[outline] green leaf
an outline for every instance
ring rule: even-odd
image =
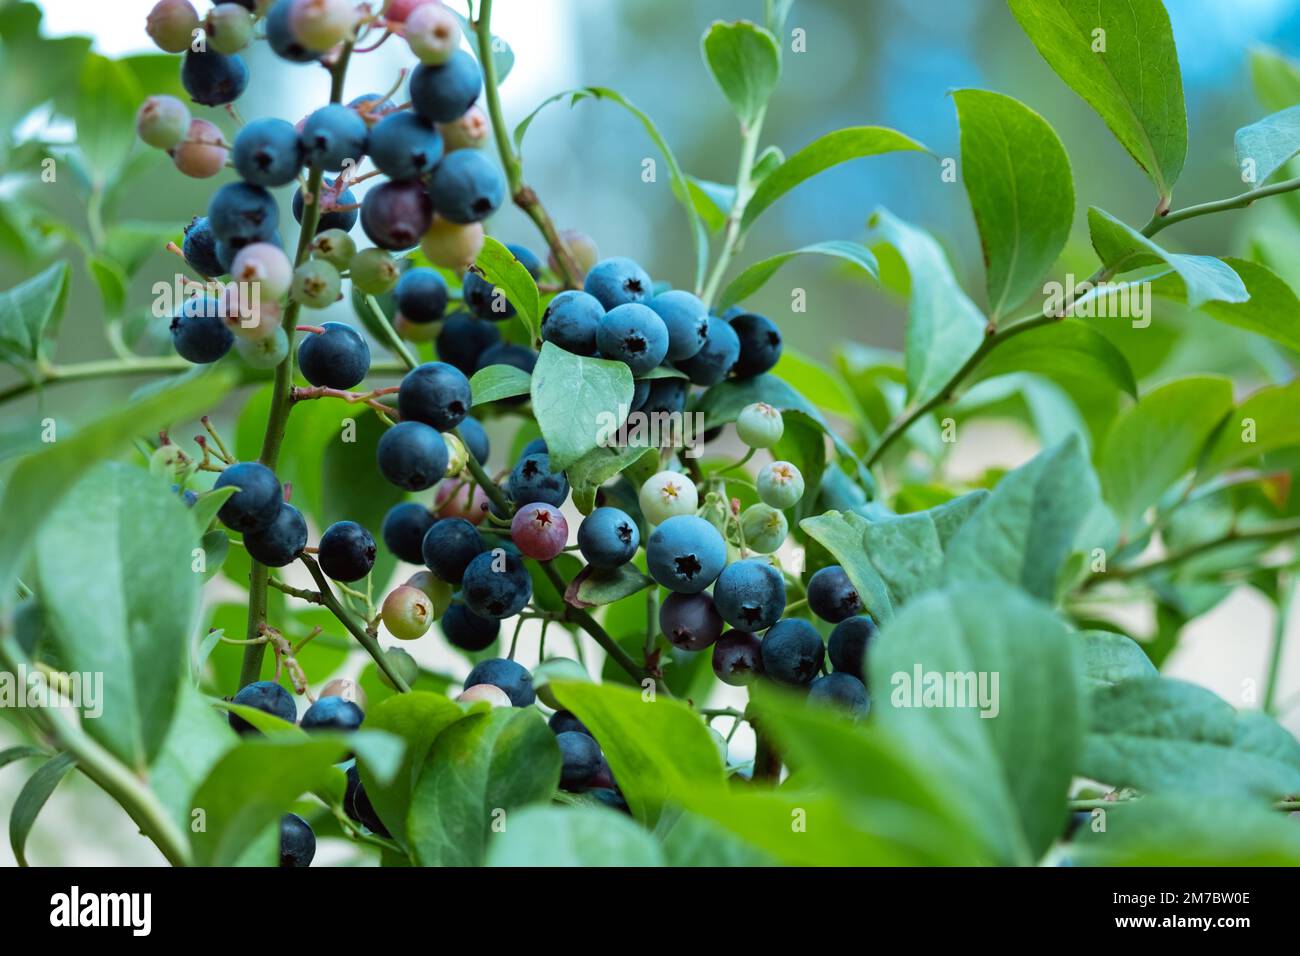
[[[67,301],[69,266],[65,260],[54,264],[35,276],[0,294],[0,356],[11,362],[17,360],[33,362],[42,354],[42,339],[52,338],[57,332]]]
[[[902,605],[917,595],[942,584],[946,549],[953,536],[989,497],[988,490],[980,489],[929,509],[866,524],[863,539],[865,553],[887,587],[893,604]]]
[[[408,838],[417,864],[424,866],[453,866],[482,865],[490,832],[504,810],[507,829],[514,825],[510,814],[517,808],[548,799],[558,784],[562,758],[553,736],[537,709],[502,708],[464,718],[441,732],[434,741],[416,782],[407,823]]]
[[[31,757],[50,757],[49,753],[40,747],[29,745],[16,745],[0,751],[0,768],[17,761]]]
[[[29,866],[24,853],[26,840],[42,808],[59,784],[75,764],[75,758],[67,754],[61,754],[52,758],[40,767],[26,782],[15,801],[10,814],[9,829],[10,843],[18,866]]]
[[[475,372],[470,381],[474,406],[479,406],[506,398],[528,395],[531,387],[531,377],[529,373],[513,365],[496,364],[487,366]]]
[[[1042,277],[1053,267],[1068,238],[1074,211],[1074,188],[1068,156],[1054,130],[1041,116],[1013,98],[993,92],[969,89],[953,92],[961,129],[961,156],[962,176],[980,235],[987,271],[986,280],[991,313],[996,319],[1040,290]]]
[[[702,52],[707,65],[744,129],[752,126],[765,114],[767,103],[779,80],[781,69],[780,49],[774,36],[767,30],[749,21],[726,23],[716,20],[702,37]]]
[[[503,83],[513,68],[515,61],[515,56],[510,44],[494,33],[490,38],[490,48],[498,86]],[[451,8],[452,15],[459,21],[463,35],[468,39],[470,49],[475,58],[479,58],[479,48],[477,43],[476,32],[465,16]]]
[[[1155,675],[1096,689],[1091,696],[1090,723],[1077,771],[1083,775],[1118,788],[1128,786],[1152,793],[1168,792],[1192,800],[1209,797],[1244,796],[1269,800],[1300,792],[1300,743],[1275,721],[1257,711],[1239,712],[1207,688]]]
[[[1157,676],[1157,669],[1140,645],[1125,635],[1109,631],[1090,630],[1078,632],[1077,636],[1082,648],[1083,674],[1085,680],[1091,688],[1107,687],[1125,681]]]
[[[629,444],[610,447],[600,446],[588,452],[568,467],[566,473],[576,495],[592,491],[619,473],[631,467],[644,456],[658,456],[658,450],[638,442],[630,442]]]
[[[632,376],[628,366],[621,362],[575,355],[548,342],[543,345],[531,378],[531,396],[534,414],[547,444],[552,471],[564,470],[600,445],[603,439],[612,439],[631,404],[634,388]]]
[[[711,231],[718,231],[725,225],[728,213],[734,204],[736,193],[735,187],[704,180],[689,175],[688,186],[693,206],[706,227]]]
[[[1287,384],[1262,388],[1251,395],[1230,415],[1211,443],[1200,467],[1201,478],[1236,467],[1283,448],[1300,445],[1300,379]]]
[[[200,493],[196,502],[188,509],[196,529],[202,532],[212,523],[221,507],[229,497],[236,493],[237,489],[233,487],[225,487],[213,489]]]
[[[928,233],[898,219],[884,209],[879,209],[870,216],[869,224],[878,240],[893,245],[905,264],[910,278],[909,314],[906,338],[905,365],[910,399],[916,404],[924,403],[936,395],[979,347],[985,335],[986,319],[961,288],[941,248]]]
[[[1010,373],[1031,372],[1068,383],[1093,387],[1107,385],[1137,398],[1137,384],[1125,354],[1103,334],[1082,320],[1066,319],[1019,333],[992,350],[977,368],[974,380],[979,381]]]
[[[490,236],[486,236],[483,247],[476,260],[474,267],[490,283],[503,292],[508,303],[513,306],[528,332],[529,344],[535,343],[539,339],[541,318],[540,297],[536,283],[529,271],[504,244]]]
[[[1276,111],[1289,107],[1300,101],[1300,69],[1294,61],[1271,49],[1262,47],[1250,50],[1249,61],[1252,83],[1256,96],[1266,109]]]
[[[1193,469],[1208,439],[1230,411],[1233,401],[1231,382],[1225,378],[1205,376],[1174,380],[1148,393],[1115,420],[1100,451],[1098,470],[1106,500],[1112,505],[1123,529],[1131,529],[1140,517],[1176,480]]]
[[[845,128],[823,135],[794,154],[763,179],[746,205],[741,223],[742,231],[747,230],[765,209],[796,186],[829,168],[854,159],[898,151],[928,152],[926,147],[896,130],[884,127],[865,126]]]
[[[982,583],[924,595],[910,603],[882,632],[872,651],[870,674],[874,718],[905,752],[924,755],[926,769],[942,781],[944,794],[960,792],[970,827],[986,850],[1002,863],[1028,864],[1036,861],[1060,834],[1066,815],[1065,804],[1081,743],[1084,722],[1076,645],[1063,623],[1044,606],[1008,588]],[[997,502],[989,500],[966,527],[988,514]]]
[[[1300,151],[1300,106],[1292,106],[1247,126],[1238,129],[1234,137],[1234,147],[1238,168],[1246,182],[1259,186],[1267,182],[1277,170],[1281,168]]]
[[[131,69],[121,61],[109,59],[92,53],[85,59],[80,79],[75,115],[77,130],[77,142],[97,187],[114,177],[122,166],[135,141],[134,115],[145,95]]]
[[[1126,3],[1099,4],[1090,0],[1008,0],[1013,15],[1053,71],[1101,116],[1118,140],[1153,181],[1165,207],[1182,170],[1187,150],[1187,123],[1179,63],[1169,18],[1160,0],[1130,0]]]
[[[104,307],[106,320],[120,317],[124,311],[129,288],[129,280],[122,268],[114,261],[106,256],[96,255],[87,258],[87,267],[100,292]]]
[[[674,801],[679,789],[689,786],[722,784],[723,767],[717,747],[699,716],[681,701],[656,697],[647,700],[643,691],[618,686],[568,682],[552,682],[552,690],[561,703],[581,720],[600,744],[611,769],[635,817],[650,826],[657,820],[665,803]]]
[[[1139,232],[1097,207],[1089,207],[1088,220],[1092,244],[1100,260],[1114,273],[1122,273],[1144,266],[1162,263],[1173,269],[1184,283],[1187,303],[1194,308],[1210,301],[1237,303],[1248,301],[1249,294],[1241,278],[1229,265],[1216,257],[1169,253]]]
[[[642,591],[654,582],[628,563],[612,570],[604,570],[588,565],[569,583],[564,596],[566,602],[574,607],[583,609],[609,604]]]
[[[618,812],[600,807],[529,807],[513,815],[504,831],[491,838],[487,858],[487,866],[498,867],[655,867],[664,865],[663,855],[658,844],[647,831]]]
[[[1062,571],[1072,553],[1108,544],[1109,522],[1100,500],[1100,490],[1080,438],[1076,434],[1002,477],[986,502],[958,530],[948,545],[947,580],[979,583],[1006,582],[1049,604],[1055,600]]]
[[[238,743],[239,739],[225,718],[186,680],[180,689],[175,714],[161,749],[149,769],[149,786],[182,832],[188,832],[192,821],[191,814],[197,789],[223,755]]]
[[[144,769],[161,748],[176,708],[179,686],[188,673],[188,646],[196,619],[202,576],[193,572],[191,551],[198,539],[183,503],[159,480],[136,468],[110,461],[91,471],[47,517],[36,541],[37,576],[48,623],[66,669],[103,676],[102,699],[88,703],[103,710],[85,721],[86,732],[132,768]],[[84,574],[86,542],[94,541],[94,574]]]
[[[1268,267],[1248,260],[1229,258],[1223,260],[1242,280],[1250,298],[1243,302],[1207,301],[1200,305],[1200,310],[1218,321],[1264,336],[1292,349],[1300,350],[1300,300],[1288,284]],[[1174,275],[1164,275],[1151,280],[1152,295],[1182,301],[1186,299],[1184,287]]]
[[[890,588],[868,556],[864,543],[868,529],[869,522],[859,514],[849,511],[841,512],[829,511],[824,514],[803,519],[800,523],[801,529],[823,546],[844,569],[862,599],[865,610],[882,626],[893,618],[896,611]]]
[[[747,868],[773,866],[775,859],[756,847],[742,840],[717,823],[692,813],[683,812],[677,816],[668,832],[662,836],[662,848],[666,865],[673,867],[726,867]]]
[[[718,309],[723,309],[750,296],[760,288],[787,262],[796,256],[814,254],[837,258],[858,266],[874,279],[878,279],[878,265],[875,257],[869,249],[857,243],[843,240],[830,240],[809,245],[764,259],[751,265],[729,283],[719,297]]]

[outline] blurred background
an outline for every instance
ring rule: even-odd
[[[785,36],[782,82],[768,112],[764,140],[789,154],[819,135],[842,126],[886,124],[920,140],[940,157],[958,156],[958,130],[949,90],[965,86],[993,89],[1016,97],[1048,118],[1072,158],[1080,214],[1062,271],[1092,272],[1082,211],[1094,204],[1137,226],[1149,219],[1154,201],[1150,183],[1092,111],[1057,79],[999,0],[796,0],[787,27],[804,31],[806,52],[792,52]],[[589,85],[613,87],[653,117],[687,173],[710,181],[733,182],[739,137],[734,118],[700,60],[699,37],[713,19],[762,18],[762,0],[496,0],[494,30],[514,48],[515,64],[501,92],[511,126],[554,92]],[[523,147],[525,174],[561,227],[578,228],[594,237],[602,253],[634,256],[657,278],[688,286],[691,254],[686,220],[670,192],[666,166],[636,119],[614,105],[589,101],[550,106],[531,127]],[[4,162],[0,172],[0,290],[63,257],[71,261],[73,276],[57,363],[107,358],[102,294],[88,267],[89,255],[56,221],[85,234],[89,207],[73,176],[33,183],[27,140],[71,141],[75,126],[60,112],[57,62],[23,32],[13,4],[0,1],[0,72],[6,86]],[[1179,206],[1235,194],[1243,189],[1233,158],[1233,131],[1273,110],[1252,93],[1250,52],[1265,47],[1300,56],[1300,0],[1167,0],[1183,72],[1190,129],[1189,156],[1173,200]],[[821,239],[866,240],[866,217],[880,205],[936,234],[973,299],[984,301],[979,246],[962,184],[942,182],[933,159],[905,154],[848,162],[797,188],[770,210],[736,259],[738,266]],[[827,363],[842,343],[896,350],[903,341],[904,313],[897,298],[819,256],[793,259],[747,306],[778,321],[792,349]],[[136,146],[129,161],[148,166],[109,199],[114,218],[153,226],[123,293],[126,336],[139,352],[157,352],[167,323],[145,318],[152,283],[176,272],[163,238],[203,212],[216,182],[185,179],[165,157]],[[1238,705],[1263,672],[1273,629],[1273,608],[1244,587],[1188,628],[1164,670],[1206,685]],[[1243,334],[1171,313],[1144,335],[1124,335],[1124,347],[1145,386],[1191,367],[1233,374],[1240,394],[1269,379],[1270,366]],[[154,862],[150,848],[119,826],[94,828],[94,821],[119,812],[75,774],[55,795],[29,843],[29,858],[42,863]],[[143,29],[152,0],[43,0],[44,37],[89,37],[94,52],[113,58],[156,52]],[[246,52],[253,81],[238,105],[245,120],[273,114],[295,121],[326,102],[329,82],[323,69],[282,63],[259,43]],[[8,442],[44,414],[74,421],[130,395],[142,379],[65,385],[0,406],[0,442]],[[1263,209],[1195,220],[1161,236],[1167,247],[1212,254],[1239,254],[1259,231],[1281,229],[1295,243],[1294,225]],[[993,424],[963,434],[948,471],[962,477],[1022,462],[1037,445],[1026,428]],[[353,61],[344,98],[389,89],[411,58],[403,43],[390,43]],[[544,248],[530,221],[509,207],[490,223],[498,238]],[[1293,634],[1281,685],[1283,701],[1300,690],[1300,638]],[[0,771],[0,812],[6,815],[23,777]],[[807,313],[790,312],[793,288],[807,290]],[[195,108],[230,132],[234,125],[222,111]],[[66,836],[79,829],[96,833],[93,849]],[[12,369],[0,367],[0,390],[21,380]],[[643,160],[658,163],[657,182],[643,181]],[[346,301],[324,318],[351,318]],[[1300,712],[1281,715],[1292,730],[1300,729]],[[1137,616],[1134,630],[1150,631],[1153,622]],[[1300,260],[1291,261],[1287,279],[1300,276]],[[7,845],[0,845],[0,864],[13,862]],[[49,89],[54,105],[32,92]],[[0,744],[13,731],[0,724]]]

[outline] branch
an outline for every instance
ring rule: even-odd
[[[299,559],[307,568],[318,586],[320,601],[344,626],[363,647],[381,670],[401,693],[409,692],[410,688],[402,677],[394,669],[373,635],[360,626],[335,597],[329,582],[316,561],[307,554],[302,554]]]
[[[1293,536],[1300,536],[1300,517],[1241,529],[1234,528],[1220,536],[1202,541],[1171,552],[1160,558],[1148,562],[1096,573],[1084,580],[1080,587],[1085,590],[1105,581],[1114,580],[1126,580],[1146,576],[1154,572],[1177,565],[1202,554],[1231,544],[1250,541],[1280,541]]]
[[[724,274],[742,237],[741,225],[745,209],[752,194],[752,173],[765,114],[765,109],[750,127],[742,127],[742,145],[736,184],[736,193],[726,221],[723,243],[717,259],[703,288],[698,291],[705,304],[712,309]]]

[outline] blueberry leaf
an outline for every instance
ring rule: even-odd
[[[528,333],[530,347],[540,336],[540,295],[535,281],[527,269],[506,246],[491,236],[487,236],[475,264],[475,269],[482,273],[486,280],[503,291],[507,299],[521,319]]]
[[[75,758],[67,754],[60,754],[47,761],[27,780],[14,803],[10,814],[9,827],[10,844],[16,861],[21,866],[27,866],[25,851],[26,840],[41,810],[59,784],[75,764]]]
[[[476,371],[470,380],[474,406],[476,407],[503,399],[529,394],[531,386],[531,375],[516,366],[505,364],[488,365]]]
[[[74,113],[77,130],[77,143],[89,167],[95,184],[101,185],[116,176],[135,140],[133,118],[145,94],[135,76],[125,63],[91,53],[83,64]]]
[[[705,61],[744,129],[751,126],[763,116],[770,97],[780,77],[781,67],[780,50],[773,35],[765,29],[749,21],[726,23],[719,21],[712,24],[702,38],[702,50]]]
[[[604,570],[588,565],[570,582],[565,592],[564,599],[567,604],[582,609],[610,604],[641,591],[654,582],[628,563],[614,569]]]
[[[1085,680],[1092,689],[1111,686],[1124,681],[1158,676],[1156,668],[1140,645],[1126,635],[1108,631],[1091,630],[1079,632],[1077,636],[1082,648],[1083,674]]]
[[[514,814],[508,827],[491,838],[486,865],[497,867],[655,867],[664,865],[663,855],[659,845],[651,834],[621,814],[601,807],[539,807],[526,808]]]
[[[239,739],[223,714],[209,704],[208,700],[187,682],[181,688],[173,721],[161,748],[149,768],[149,786],[183,833],[189,831],[195,792],[224,753],[236,746]]]
[[[1276,111],[1290,107],[1300,101],[1300,70],[1294,61],[1273,50],[1259,46],[1249,52],[1249,64],[1252,83],[1257,99],[1268,109]]]
[[[880,624],[884,624],[893,618],[897,610],[888,586],[868,556],[864,544],[868,523],[861,515],[850,511],[841,512],[829,511],[821,515],[802,519],[800,528],[825,548],[844,569],[862,599],[864,609]]]
[[[734,187],[700,179],[692,176],[688,178],[688,187],[692,203],[704,225],[710,230],[715,232],[721,230],[726,222],[727,216],[734,203],[736,192]]]
[[[844,240],[831,240],[812,244],[767,258],[751,265],[730,282],[719,297],[718,308],[722,309],[747,298],[760,288],[787,262],[796,256],[817,254],[837,258],[856,266],[874,279],[878,279],[878,266],[875,257],[870,250],[858,243]]]
[[[549,343],[544,343],[531,378],[531,396],[534,413],[548,447],[550,466],[553,471],[565,470],[613,436],[631,404],[634,388],[632,374],[625,363],[575,355]]]
[[[12,363],[36,361],[41,354],[43,341],[56,335],[67,300],[69,269],[68,263],[64,261],[54,264],[35,276],[0,294],[0,357]]]
[[[1082,320],[1067,319],[1027,331],[1008,339],[987,355],[978,367],[973,380],[978,381],[1018,372],[1032,372],[1053,379],[1089,387],[1104,386],[1137,397],[1137,386],[1134,375],[1124,354],[1110,339]]]
[[[989,499],[989,491],[980,489],[931,508],[865,524],[862,547],[886,585],[895,606],[901,606],[919,594],[936,586],[942,581],[946,550],[951,540],[962,526]]]
[[[1234,147],[1238,168],[1246,182],[1257,186],[1262,185],[1300,151],[1300,106],[1292,106],[1238,130],[1234,137]]]
[[[1199,467],[1200,480],[1217,473],[1244,465],[1262,456],[1284,448],[1300,445],[1300,379],[1284,385],[1268,386],[1260,389],[1245,399],[1226,420],[1211,442]]]
[[[1207,300],[1199,305],[1200,311],[1220,322],[1264,336],[1292,349],[1300,350],[1300,302],[1290,285],[1269,268],[1256,262],[1234,258],[1226,258],[1222,261],[1242,280],[1249,296],[1246,301]],[[1179,301],[1187,301],[1187,288],[1177,275],[1168,273],[1150,279],[1152,295]]]

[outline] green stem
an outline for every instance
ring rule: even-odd
[[[752,194],[752,174],[765,115],[764,109],[749,128],[742,126],[742,145],[736,184],[736,194],[726,222],[723,242],[718,257],[700,294],[707,306],[713,306],[725,273],[742,237],[742,223],[744,211]]]
[[[170,357],[102,360],[64,365],[48,365],[42,369],[42,374],[35,379],[17,383],[0,391],[0,403],[22,396],[42,386],[104,378],[123,377],[182,371],[194,366],[177,356]]]
[[[1259,199],[1295,190],[1300,188],[1300,176],[1247,191],[1235,196],[1191,206],[1163,215],[1154,215],[1141,230],[1144,236],[1151,237],[1166,228],[1177,223],[1204,215],[1244,208],[1249,206]]]
[[[409,692],[410,688],[401,675],[394,670],[375,637],[359,624],[347,610],[343,607],[335,596],[329,582],[315,560],[304,553],[299,559],[307,568],[319,588],[322,603],[344,626],[362,646],[380,669],[400,692]]]
[[[495,482],[487,475],[482,466],[473,455],[468,453],[469,444],[465,440],[458,428],[455,433],[465,446],[467,450],[466,460],[468,469],[476,482],[499,512],[508,516],[513,510],[510,501]]]
[[[1283,572],[1278,574],[1278,596],[1274,632],[1266,679],[1263,709],[1265,713],[1276,714],[1277,691],[1290,611],[1295,593],[1295,583],[1287,573]]]
[[[408,370],[416,368],[419,361],[414,357],[390,323],[373,295],[366,295],[365,301],[373,316],[386,346],[401,360]]]
[[[1161,558],[1144,563],[1097,573],[1088,578],[1082,583],[1081,588],[1085,589],[1108,580],[1125,580],[1146,576],[1154,572],[1180,564],[1192,558],[1227,545],[1249,541],[1279,541],[1294,536],[1300,536],[1300,517],[1242,529],[1234,528],[1219,536],[1170,552]]]

